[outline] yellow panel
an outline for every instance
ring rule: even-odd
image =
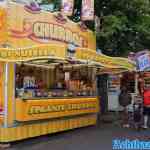
[[[8,82],[9,80],[8,85],[8,114],[7,119],[8,117],[8,125],[12,126],[10,125],[12,125],[15,118],[15,109],[14,111],[15,104],[14,99],[15,101],[15,92],[14,85],[15,87],[14,83],[15,85],[14,81],[15,83],[14,79],[15,81],[14,75],[15,77],[15,68],[14,63],[8,63],[9,72],[8,75]]]
[[[5,128],[0,128],[0,142],[10,142],[25,139],[42,135],[58,132],[67,130],[77,128],[91,125],[95,125],[96,124],[97,116],[96,114],[90,114],[92,115],[87,115],[75,117],[68,119],[63,119],[59,118],[58,120],[54,120],[48,121],[44,123],[40,123],[27,125],[17,126],[19,127]]]
[[[4,44],[7,40],[7,25],[6,14],[6,10],[4,8],[0,8],[0,44]]]
[[[4,81],[5,74],[4,67],[4,63],[0,62],[0,106],[2,106],[3,108],[4,104],[4,89],[3,88],[4,84],[3,80]]]
[[[97,113],[99,110],[99,103],[98,98],[94,97],[96,98],[80,98],[62,99],[47,99],[37,100],[26,100],[17,99],[16,102],[16,120],[19,121],[26,121],[43,119],[54,118],[68,116],[83,114],[92,113]]]
[[[58,59],[62,59],[66,58],[66,47],[62,45],[50,44],[42,44],[44,45],[38,44],[40,45],[28,47],[23,49],[7,48],[0,48],[0,61],[16,62],[17,61],[27,61],[37,59],[46,59],[51,58]]]

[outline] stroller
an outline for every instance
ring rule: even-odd
[[[131,126],[132,127],[137,130],[140,130],[143,124],[143,101],[142,97],[137,95],[137,96],[134,97],[134,100],[132,105],[133,109],[132,107],[132,112],[130,112],[129,118]]]

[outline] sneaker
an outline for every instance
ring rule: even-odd
[[[147,125],[143,125],[142,128],[144,129],[148,129],[148,126]]]

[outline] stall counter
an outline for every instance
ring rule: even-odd
[[[99,112],[99,102],[97,97],[92,97],[88,98],[84,97],[82,98],[76,98],[52,99],[36,99],[38,100],[33,99],[27,100],[17,99],[16,102],[16,120],[19,121],[30,121],[44,119],[58,118],[71,116],[88,114],[92,113],[96,113]]]
[[[99,110],[99,101],[97,97],[92,97],[94,98],[83,98],[61,99],[54,99],[28,100],[16,99],[16,117],[15,121],[16,126],[11,126],[8,128],[0,127],[0,142],[10,142],[29,138],[58,132],[87,126],[94,125],[96,124],[97,118],[97,113]]]

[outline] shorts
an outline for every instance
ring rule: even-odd
[[[143,114],[146,115],[150,116],[150,108],[148,107],[144,107],[143,110]]]

